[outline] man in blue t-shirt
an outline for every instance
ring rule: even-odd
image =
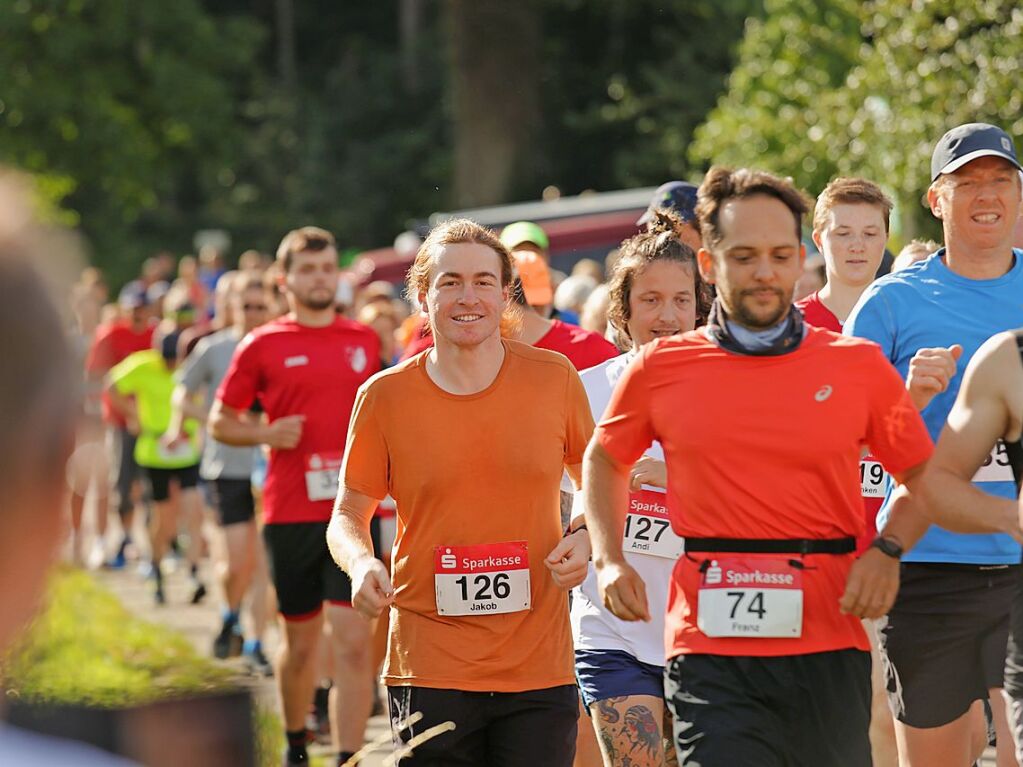
[[[1023,325],[1023,251],[1011,249],[1012,234],[1021,206],[1020,166],[1011,137],[995,126],[973,122],[950,130],[937,144],[931,159],[932,182],[926,197],[932,212],[942,222],[946,246],[924,261],[879,280],[865,291],[845,326],[845,333],[876,341],[901,374],[935,441],[958,394],[963,371],[976,350],[993,334]],[[972,763],[970,706],[990,695],[999,729],[1006,719],[1000,695],[1010,612],[1021,554],[1020,546],[1006,534],[957,534],[933,525],[904,559],[900,592],[891,612],[879,625],[901,757],[909,764]],[[973,479],[984,492],[1015,498],[1015,484],[1001,443]],[[883,526],[895,488],[890,486],[877,523]]]

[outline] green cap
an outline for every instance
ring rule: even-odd
[[[530,243],[536,245],[546,252],[549,247],[549,240],[543,229],[535,223],[527,221],[520,221],[507,225],[500,234],[500,240],[510,251],[523,243]]]

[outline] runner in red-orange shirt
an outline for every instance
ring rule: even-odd
[[[370,625],[351,610],[351,582],[334,565],[326,544],[326,530],[337,489],[337,479],[353,404],[358,387],[380,368],[379,339],[371,329],[336,315],[334,305],[339,272],[333,235],[321,229],[306,227],[286,234],[276,254],[283,271],[282,285],[291,306],[291,313],[256,329],[242,340],[220,387],[208,421],[213,438],[231,445],[268,445],[271,449],[263,502],[266,523],[264,533],[283,626],[283,643],[277,659],[277,674],[288,742],[287,765],[307,762],[305,718],[313,692],[325,601],[336,676],[331,698],[332,718],[337,724],[330,734],[343,762],[361,747],[371,706],[370,661]],[[247,412],[257,398],[269,419],[268,425],[251,419]]]
[[[672,577],[666,626],[666,697],[675,719],[675,740],[681,765],[871,765],[869,740],[870,660],[860,617],[879,617],[892,604],[898,587],[899,557],[927,528],[906,491],[886,527],[867,552],[855,561],[855,538],[864,527],[857,469],[862,447],[869,445],[897,479],[913,489],[933,446],[899,376],[876,347],[806,326],[790,301],[806,255],[799,237],[804,198],[791,184],[764,172],[712,168],[700,188],[698,210],[705,247],[698,252],[701,274],[719,289],[706,329],[648,344],[624,373],[584,459],[585,503],[601,594],[606,606],[625,621],[650,618],[643,582],[623,558],[621,547],[630,467],[654,439],[663,446],[668,477],[668,504],[673,531],[687,540]]]

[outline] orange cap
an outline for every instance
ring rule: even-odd
[[[527,303],[532,306],[547,306],[553,302],[553,291],[550,271],[544,259],[532,250],[519,250],[512,253],[517,273],[520,279]]]

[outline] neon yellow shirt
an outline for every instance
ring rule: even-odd
[[[197,421],[188,418],[183,426],[188,438],[171,449],[161,443],[160,438],[169,427],[171,418],[171,399],[175,384],[172,373],[167,367],[161,354],[155,350],[146,350],[133,353],[111,369],[109,374],[119,394],[135,396],[140,430],[134,453],[135,459],[140,466],[151,468],[176,469],[198,464],[200,457],[200,450]]]

